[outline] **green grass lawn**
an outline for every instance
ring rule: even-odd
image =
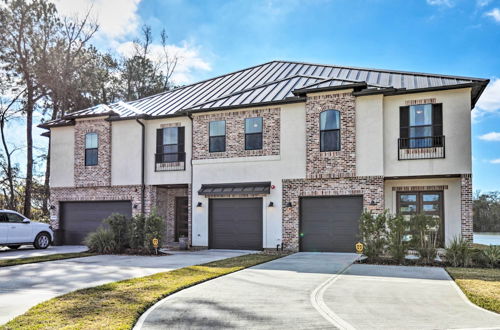
[[[24,314],[17,317],[0,328],[1,329],[52,329],[56,328],[75,329],[131,329],[142,313],[159,300],[173,293],[193,285],[281,257],[276,255],[258,254],[251,254],[222,260],[196,266],[192,266],[139,278],[115,282],[91,288],[76,291],[54,298],[37,305]]]
[[[56,254],[41,256],[30,257],[24,258],[8,259],[0,260],[0,267],[4,267],[17,265],[34,263],[59,260],[74,258],[78,258],[96,255],[92,253],[82,252],[80,253],[68,253]]]
[[[481,307],[495,312],[500,314],[500,269],[468,268],[459,268],[449,267],[445,268],[469,299],[472,302]]]

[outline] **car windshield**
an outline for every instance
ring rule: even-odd
[[[13,213],[5,213],[6,216],[8,220],[8,222],[23,222],[24,218],[21,216],[17,214]]]

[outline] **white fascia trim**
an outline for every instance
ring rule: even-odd
[[[249,162],[272,161],[280,161],[281,157],[279,155],[276,155],[272,156],[261,156],[245,157],[223,158],[212,159],[194,160],[192,161],[193,165],[217,164],[224,163],[232,163]]]

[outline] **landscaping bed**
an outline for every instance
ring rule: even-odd
[[[446,269],[450,275],[465,294],[471,302],[481,307],[500,314],[500,269],[470,268],[447,267]]]
[[[17,317],[0,328],[1,329],[52,329],[56,328],[75,329],[131,329],[141,314],[156,302],[171,294],[196,284],[249,267],[276,259],[284,256],[260,253],[241,256],[156,274],[144,277],[115,282],[95,287],[75,291],[49,300],[37,305],[24,314]]]
[[[67,253],[55,254],[40,256],[21,258],[0,260],[0,267],[5,267],[18,265],[35,263],[60,260],[75,258],[79,258],[97,255],[89,252],[80,252],[78,253]]]

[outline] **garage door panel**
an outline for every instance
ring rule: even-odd
[[[227,249],[262,249],[262,199],[214,199],[210,200],[210,240],[209,244],[210,248]]]
[[[64,244],[82,244],[86,236],[91,232],[96,231],[99,226],[103,225],[103,220],[114,213],[122,214],[128,217],[131,217],[132,211],[131,201],[107,201],[105,202],[65,202],[61,203],[61,224],[64,234]]]
[[[301,198],[301,208],[300,231],[301,233],[300,244],[301,251],[347,252],[353,252],[355,243],[358,239],[358,226],[359,220],[362,210],[362,197],[356,196],[337,196],[333,197]]]

